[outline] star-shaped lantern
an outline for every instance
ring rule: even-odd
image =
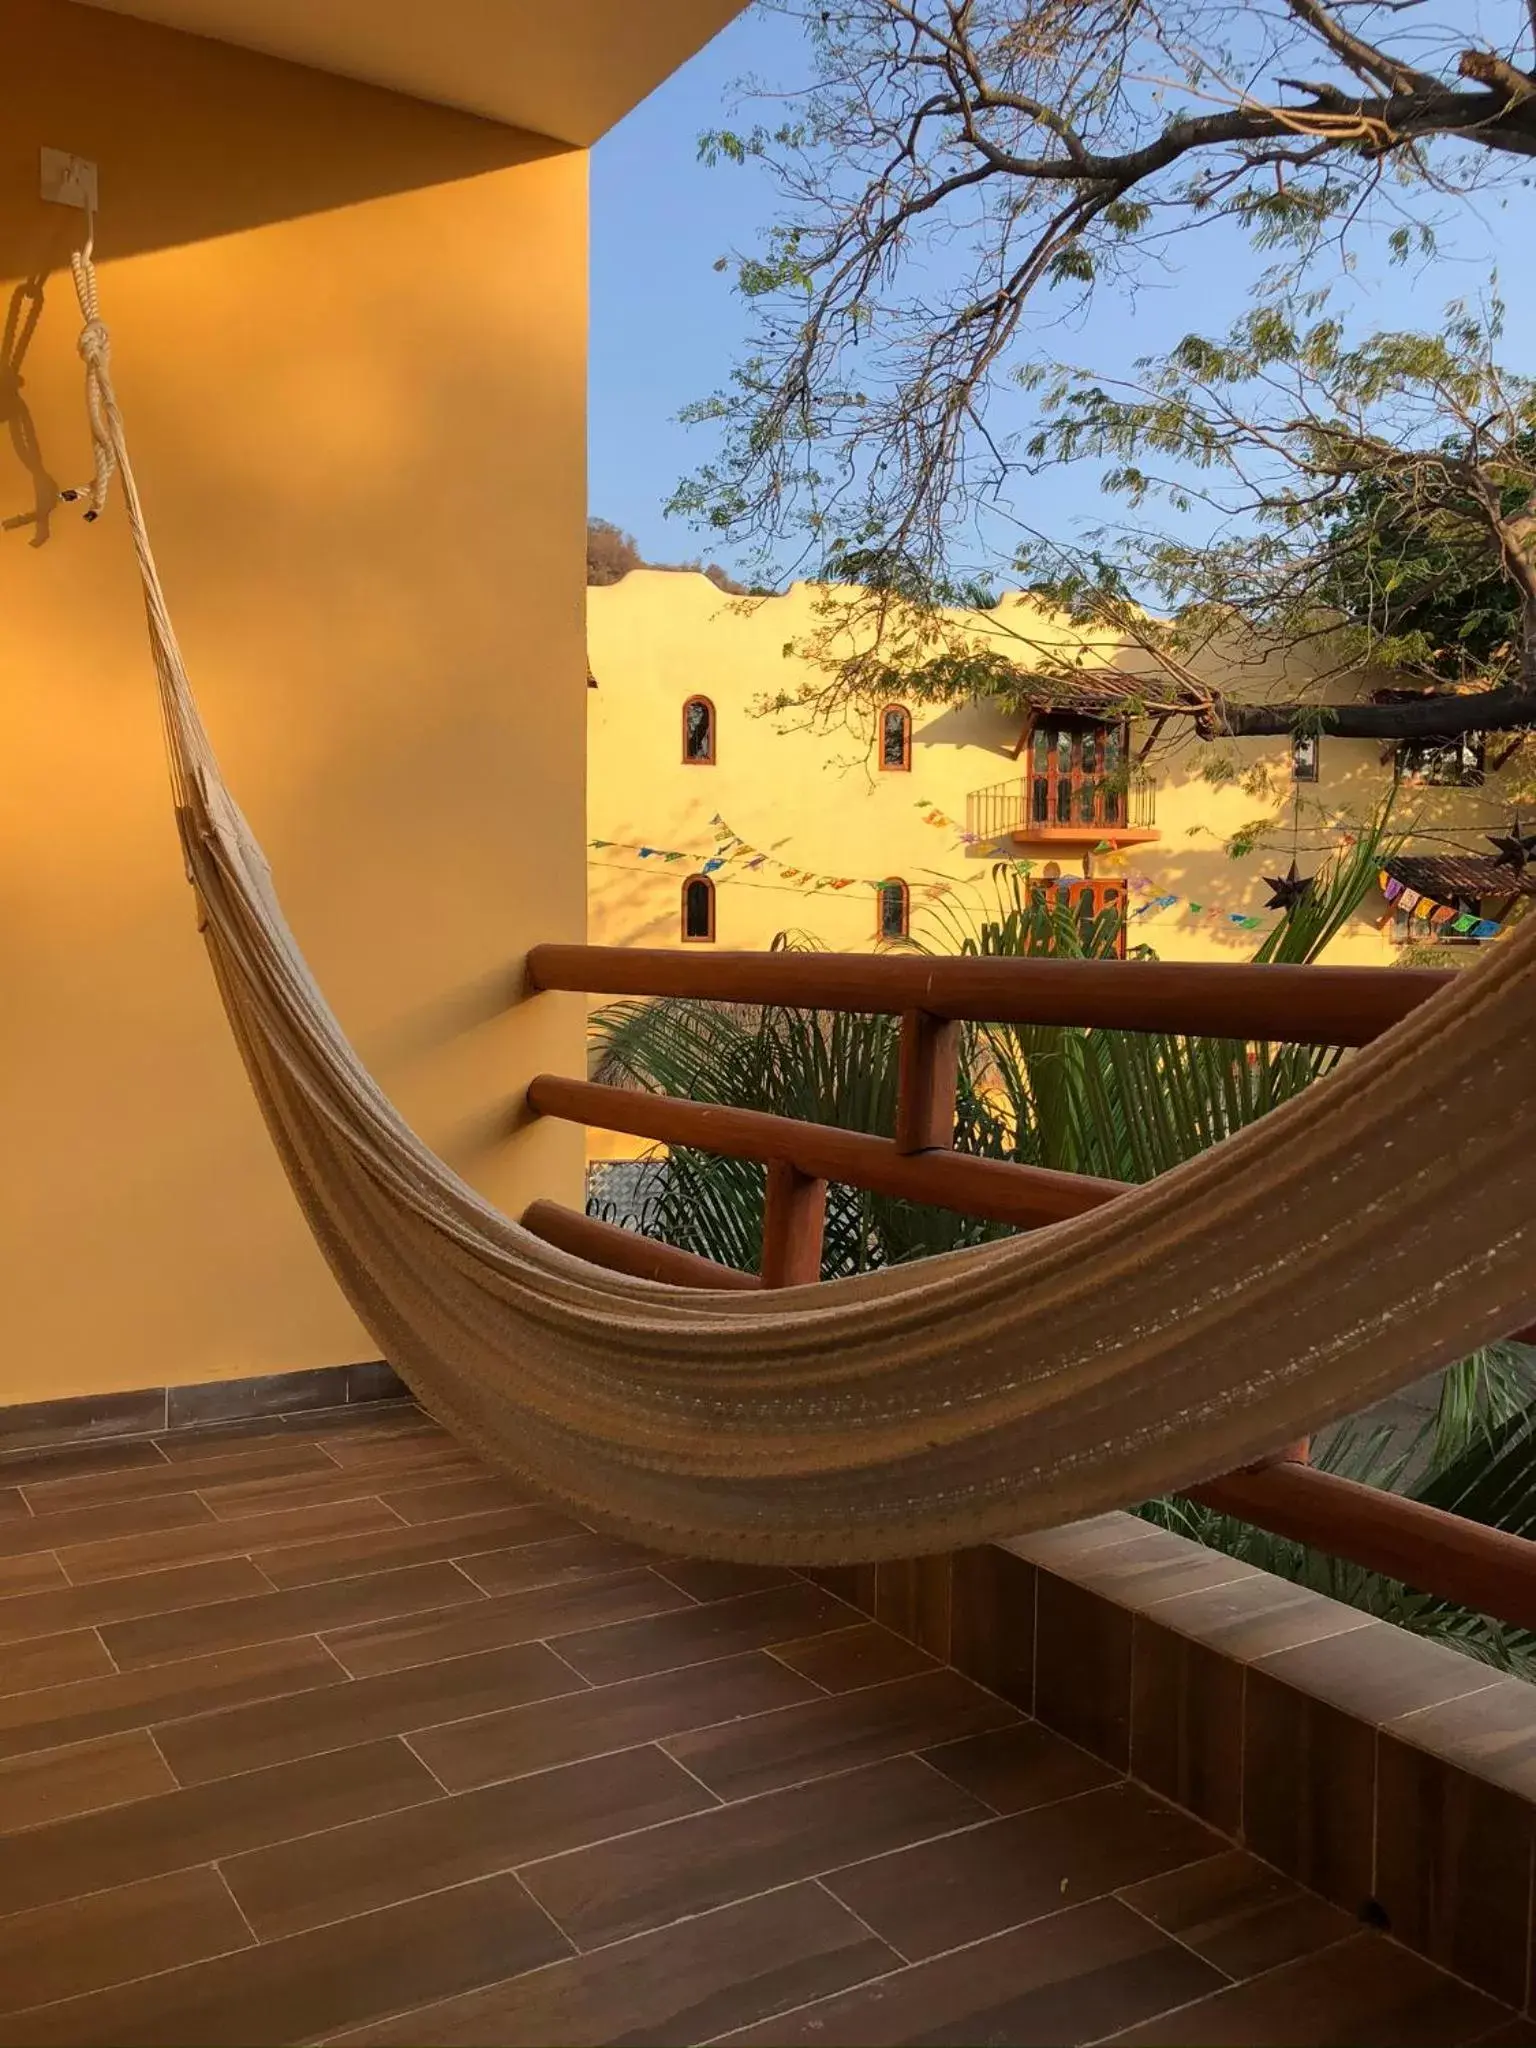
[[[1312,891],[1315,878],[1304,878],[1299,876],[1296,862],[1293,858],[1287,875],[1283,877],[1264,877],[1273,892],[1265,908],[1289,912],[1304,902]]]
[[[1496,849],[1497,857],[1494,866],[1509,866],[1517,876],[1522,875],[1527,865],[1536,859],[1536,834],[1522,834],[1520,818],[1517,814],[1508,834],[1489,836],[1488,843]]]

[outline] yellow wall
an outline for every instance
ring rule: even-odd
[[[178,861],[127,534],[119,516],[87,529],[67,507],[36,525],[37,469],[80,482],[87,460],[73,295],[58,267],[80,218],[37,200],[39,144],[94,156],[101,166],[103,289],[119,390],[182,640],[232,786],[264,841],[296,933],[364,1058],[427,1139],[503,1207],[579,1193],[581,1134],[556,1123],[507,1135],[507,1108],[535,1069],[580,1070],[581,1003],[549,995],[510,1009],[520,955],[536,938],[582,936],[582,585],[586,162],[580,152],[385,93],[57,0],[0,0],[0,304],[19,278],[46,271],[46,309],[22,371],[36,464],[0,435],[0,963],[0,1402],[317,1366],[373,1355],[313,1249],[266,1142],[217,1006]]]
[[[752,846],[777,852],[774,864],[752,872],[734,860],[715,874],[718,946],[763,949],[783,930],[805,932],[833,949],[870,951],[876,943],[873,877],[901,876],[911,888],[914,934],[933,946],[953,942],[955,910],[981,913],[994,898],[992,850],[957,844],[958,832],[924,824],[924,800],[964,826],[966,794],[1019,776],[1019,721],[981,708],[916,710],[911,773],[879,773],[870,745],[874,720],[814,732],[793,717],[754,713],[763,698],[794,690],[804,672],[783,650],[818,630],[817,593],[807,584],[748,607],[725,597],[701,575],[636,570],[615,585],[588,591],[588,655],[598,688],[589,691],[589,835],[617,843],[588,851],[589,921],[595,944],[679,945],[679,890],[694,865],[639,858],[637,845],[712,857],[717,813]],[[1146,877],[1131,899],[1175,893],[1180,903],[1133,920],[1129,936],[1170,960],[1246,960],[1273,923],[1264,876],[1284,871],[1288,858],[1266,834],[1267,850],[1234,862],[1223,847],[1242,825],[1290,806],[1290,742],[1249,740],[1224,748],[1244,774],[1267,769],[1272,781],[1268,799],[1235,784],[1214,789],[1201,773],[1214,751],[1189,735],[1155,751],[1157,842],[1093,860],[1094,874]],[[1300,870],[1313,873],[1338,834],[1331,820],[1366,817],[1391,783],[1378,744],[1323,737],[1319,781],[1302,787]],[[1497,824],[1510,810],[1494,777],[1483,790],[1416,790],[1400,811],[1427,826]],[[1337,963],[1387,964],[1398,952],[1377,925],[1385,908],[1376,895],[1327,953]],[[682,765],[680,707],[695,692],[711,697],[718,713],[717,766]],[[814,893],[779,878],[782,866],[857,879],[847,891]],[[1081,857],[1055,848],[1018,847],[1019,856],[1081,874]],[[1240,676],[1246,692],[1275,696],[1281,679],[1247,658]],[[638,1148],[594,1132],[592,1157],[627,1156]],[[1230,913],[1263,915],[1262,927],[1248,932],[1230,923]],[[1036,644],[1058,630],[1036,617],[1027,629]],[[942,880],[954,885],[942,900],[923,894]],[[1149,729],[1139,722],[1131,734],[1136,749]],[[1221,914],[1193,916],[1190,901]]]

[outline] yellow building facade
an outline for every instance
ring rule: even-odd
[[[1400,783],[1397,821],[1410,833],[1406,851],[1432,858],[1507,823],[1511,805],[1493,741],[1477,787],[1445,786],[1399,773],[1391,748],[1326,735],[1298,753],[1289,738],[1222,743],[1229,780],[1208,779],[1217,749],[1173,728],[1147,752],[1148,721],[1109,722],[1096,735],[1043,713],[1026,739],[1019,718],[989,707],[874,706],[847,723],[815,726],[801,713],[763,711],[765,701],[794,693],[808,670],[793,652],[821,628],[818,591],[803,583],[767,600],[729,600],[700,575],[642,570],[588,594],[589,710],[588,870],[591,938],[598,944],[764,948],[785,932],[840,950],[868,950],[907,931],[922,943],[948,948],[996,902],[998,861],[1027,862],[1031,884],[1053,882],[1074,901],[1122,910],[1129,940],[1173,961],[1247,959],[1279,915],[1265,906],[1293,851],[1307,875]],[[1412,927],[1374,894],[1328,953],[1334,963],[1386,964],[1401,956],[1403,936],[1430,937],[1428,922]],[[1006,635],[1027,615],[1030,646],[1071,635],[1015,597],[997,615]],[[1259,817],[1274,821],[1254,851],[1234,860],[1228,845]],[[1243,685],[1276,692],[1289,682],[1280,669],[1258,677],[1250,664]]]
[[[509,1130],[509,1108],[535,1070],[580,1070],[584,1009],[574,997],[515,1001],[522,955],[535,940],[584,936],[584,528],[587,145],[736,12],[736,0],[574,1],[574,5],[291,7],[274,0],[153,0],[118,12],[50,0],[0,0],[0,304],[7,316],[0,473],[0,1120],[8,1134],[0,1203],[0,1405],[328,1366],[375,1356],[313,1245],[263,1128],[212,985],[179,855],[129,535],[117,511],[88,527],[58,493],[87,480],[90,459],[68,256],[84,237],[84,214],[41,198],[40,151],[58,148],[94,162],[100,184],[96,247],[119,392],[167,587],[216,747],[270,859],[295,930],[350,1036],[425,1140],[503,1208],[580,1190],[581,1133],[555,1121]]]

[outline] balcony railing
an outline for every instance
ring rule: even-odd
[[[1156,781],[1151,775],[1059,777],[1032,774],[971,792],[966,799],[966,831],[969,838],[980,841],[1037,834],[1047,837],[1090,831],[1151,833],[1156,826]]]
[[[530,1083],[526,1102],[534,1113],[767,1165],[762,1271],[748,1274],[541,1200],[522,1219],[545,1240],[610,1269],[676,1284],[735,1289],[802,1285],[820,1280],[825,1195],[830,1181],[1028,1228],[1084,1213],[1126,1192],[1122,1183],[955,1153],[952,1148],[961,1021],[1078,1026],[1354,1048],[1369,1042],[1454,979],[1449,972],[1424,970],[776,953],[711,954],[559,945],[533,948],[527,965],[532,989],[696,999],[897,1015],[902,1021],[895,1135],[884,1138],[761,1113],[543,1074]],[[1199,1502],[1512,1625],[1536,1628],[1536,1543],[1310,1467],[1304,1442],[1273,1462],[1193,1489]]]

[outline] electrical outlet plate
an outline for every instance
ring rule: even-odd
[[[40,191],[42,200],[95,212],[97,205],[97,166],[94,162],[61,150],[43,147],[40,152]]]

